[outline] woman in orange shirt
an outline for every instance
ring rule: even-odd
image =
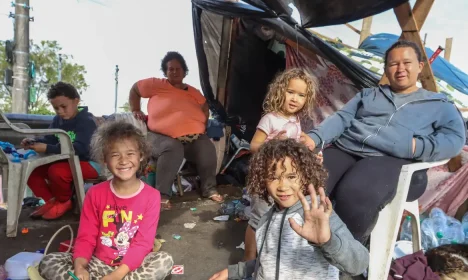
[[[172,192],[171,187],[184,157],[187,161],[195,163],[201,182],[202,195],[218,202],[222,202],[224,198],[216,191],[216,169],[217,163],[215,147],[206,134],[206,126],[209,115],[209,109],[205,97],[195,88],[182,82],[188,72],[188,68],[184,59],[178,52],[168,52],[162,61],[161,66],[165,79],[153,78],[144,79],[136,82],[130,90],[129,103],[135,117],[142,120],[146,118],[140,107],[141,98],[149,98],[147,109],[148,113],[148,138],[153,157],[157,159],[157,166],[156,187],[161,193],[162,197],[161,201],[163,209],[170,209],[169,200]]]

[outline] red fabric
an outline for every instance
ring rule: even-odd
[[[41,197],[45,202],[55,197],[58,202],[67,202],[72,197],[72,188],[73,178],[71,169],[69,163],[66,161],[61,161],[37,167],[31,174],[27,183],[30,188],[36,197]],[[80,163],[83,179],[93,179],[98,177],[98,173],[88,161],[81,161]]]
[[[292,47],[286,45],[286,69],[298,67],[307,69],[316,77],[319,84],[313,109],[312,119],[306,118],[301,118],[302,127],[303,131],[308,131],[313,128],[318,126],[323,120],[334,113],[355,96],[358,90],[354,85],[334,64],[320,56],[305,54]]]
[[[132,271],[140,266],[144,259],[152,250],[160,215],[160,209],[161,199],[159,191],[143,183],[139,191],[131,197],[121,197],[115,194],[109,180],[90,188],[85,198],[75,245],[73,259],[80,257],[90,260],[93,255],[108,265],[115,266],[126,264]]]

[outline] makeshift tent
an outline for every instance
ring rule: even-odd
[[[399,5],[405,1],[358,1],[360,5],[352,5],[345,1],[329,1],[325,4],[310,5],[305,3],[321,3],[325,1],[291,1],[271,0],[267,1],[253,0],[235,3],[218,0],[192,0],[194,33],[202,89],[210,104],[212,110],[222,122],[235,118],[234,132],[240,138],[250,141],[262,113],[262,104],[269,83],[279,71],[296,66],[308,67],[318,79],[320,84],[317,107],[312,120],[304,120],[304,129],[311,128],[342,106],[362,88],[377,85],[380,77],[354,61],[343,55],[337,50],[299,25],[290,15],[292,11],[287,5],[292,2],[300,9],[305,26],[325,25],[327,18],[331,24],[341,23],[356,19],[357,15],[368,16]],[[336,4],[335,9],[328,9],[331,2]]]
[[[431,65],[434,75],[438,78],[446,82],[454,88],[463,93],[468,95],[468,75],[440,56],[438,56]],[[397,41],[399,37],[392,34],[383,33],[370,36],[363,41],[359,48],[377,55],[383,57],[385,52],[391,45]],[[426,53],[428,57],[432,56],[434,52],[432,49],[426,47]]]

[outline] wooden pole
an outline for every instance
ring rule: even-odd
[[[15,0],[15,6],[14,39],[15,43],[13,51],[14,60],[13,69],[12,109],[12,113],[19,113],[26,114],[28,111],[30,78],[29,75],[29,20],[30,22],[29,13],[29,0]]]
[[[406,16],[407,20],[409,15],[415,22],[415,24],[420,30],[424,24],[435,0],[417,0],[414,6],[412,12],[409,3],[405,3],[394,9],[396,15],[396,9],[405,6],[407,15],[403,10],[403,14],[400,13],[403,18]],[[384,73],[379,83],[380,84],[387,84],[389,83],[388,79]],[[403,31],[399,39],[405,39]],[[427,61],[427,57],[425,53],[425,49],[422,48],[423,53]],[[426,63],[424,68],[431,67]],[[408,8],[406,8],[409,7],[409,11]],[[420,42],[420,37],[419,40]],[[432,78],[433,80],[433,75]],[[424,88],[424,83],[423,86]]]
[[[420,30],[417,24],[417,21],[411,9],[409,2],[406,2],[401,5],[395,8],[394,7],[394,11],[399,23],[402,30],[402,37],[406,40],[411,41],[417,44],[420,49],[423,56],[422,61],[424,62],[424,66],[420,74],[420,80],[424,88],[430,91],[437,92],[437,87],[430,64],[423,44],[419,32]]]
[[[446,38],[445,48],[444,57],[447,61],[450,61],[451,52],[453,40],[453,36],[452,38]]]
[[[360,33],[359,46],[360,46],[365,39],[371,34],[372,17],[371,15],[370,17],[364,18],[363,21],[362,28]]]

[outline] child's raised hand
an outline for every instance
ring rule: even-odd
[[[317,157],[319,160],[322,165],[323,163],[323,153],[321,152],[320,151],[317,155]]]
[[[317,200],[317,196],[313,185],[311,184],[308,186],[311,199],[311,204],[310,206],[304,195],[300,191],[298,194],[302,204],[304,212],[304,223],[301,227],[293,218],[288,218],[292,229],[299,235],[308,241],[317,245],[321,245],[329,241],[331,237],[331,231],[329,221],[332,211],[332,204],[329,198],[326,196],[323,188],[319,188],[320,202],[320,206]]]
[[[217,273],[216,273],[210,278],[208,279],[211,280],[227,280],[228,278],[228,269],[225,269],[221,271]]]

